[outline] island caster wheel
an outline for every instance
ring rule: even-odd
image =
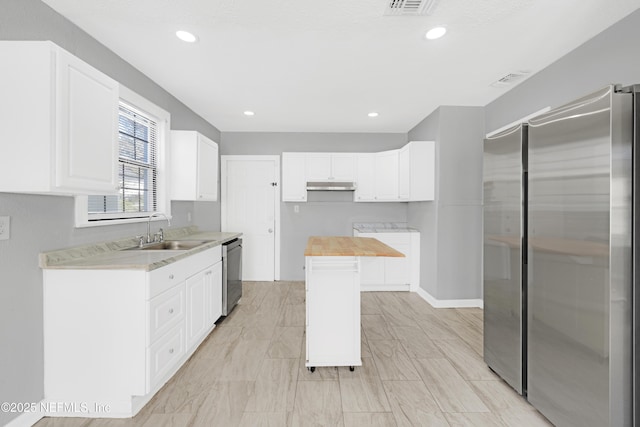
[[[354,372],[355,368],[354,366],[350,366],[349,368],[351,372]]]
[[[309,367],[308,370],[312,373],[316,372],[315,371],[315,367]]]

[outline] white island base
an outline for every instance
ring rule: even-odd
[[[330,366],[361,366],[360,289],[360,264],[359,257],[349,256],[305,256],[306,280],[306,366],[313,372],[315,367]]]
[[[373,238],[336,236],[320,237],[309,237],[305,251],[306,287],[306,367],[313,372],[318,366],[350,366],[352,371],[355,366],[361,366],[361,332],[360,321],[361,257],[405,257],[402,253]]]

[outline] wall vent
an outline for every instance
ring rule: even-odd
[[[435,7],[437,0],[388,0],[388,4],[384,14],[389,16],[410,15],[427,15],[431,13]]]
[[[531,73],[527,71],[516,71],[507,74],[491,84],[490,86],[499,88],[504,87],[515,85],[515,84],[520,82],[526,78]]]

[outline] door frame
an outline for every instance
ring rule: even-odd
[[[221,155],[221,230],[224,231],[226,227],[227,213],[227,170],[229,161],[274,161],[275,165],[275,173],[276,185],[274,195],[274,214],[275,218],[274,231],[274,281],[280,280],[280,255],[281,241],[280,224],[281,220],[280,215],[280,196],[281,192],[280,177],[280,155]]]

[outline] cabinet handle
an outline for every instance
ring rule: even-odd
[[[170,274],[169,277],[169,279],[174,279],[174,275],[172,274]]]
[[[174,350],[172,347],[170,350],[169,348],[169,353],[172,354],[173,354]]]
[[[174,309],[172,308],[170,309],[169,310],[169,314],[173,314],[174,313]]]
[[[203,195],[199,195],[199,198],[203,198]]]

